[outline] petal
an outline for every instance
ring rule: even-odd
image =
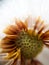
[[[45,27],[44,26],[42,27],[41,28],[38,32],[38,38],[40,38],[43,33],[42,32]]]
[[[5,53],[9,53],[13,51],[14,50],[16,50],[16,47],[12,47],[14,48],[5,49],[3,48],[2,52]]]
[[[45,36],[43,40],[49,40],[49,35],[48,35],[46,36]]]
[[[32,29],[35,23],[35,18],[33,19],[30,15],[27,19],[26,17],[25,23],[27,27],[27,28]]]
[[[43,40],[43,42],[49,49],[49,40]]]
[[[49,45],[47,44],[45,44],[48,49],[49,47]]]
[[[9,35],[15,35],[16,34],[21,30],[17,27],[19,26],[11,25],[7,27],[4,31],[4,33],[8,34]]]
[[[14,61],[14,59],[12,59],[8,60],[8,62],[4,65],[12,65]]]
[[[37,28],[39,31],[40,29],[44,24],[44,21],[42,20],[41,19],[38,25]]]
[[[42,27],[41,28],[38,32],[38,34],[40,34],[44,28],[44,26]]]
[[[2,52],[7,52],[5,53],[10,52],[11,52],[16,49],[16,46],[15,41],[7,37],[6,37],[2,39],[1,42],[1,46],[3,50]]]
[[[4,58],[10,59],[14,59],[15,62],[16,58],[17,60],[20,53],[20,49],[18,49],[14,52],[7,53],[9,54]]]
[[[35,31],[40,21],[40,17],[39,16],[35,23],[34,29]]]
[[[4,39],[16,40],[14,39],[18,38],[18,35],[7,35]]]
[[[42,34],[41,38],[44,40],[44,38],[45,38],[49,37],[49,30],[46,31],[46,32]]]
[[[15,19],[17,20],[15,22],[17,26],[21,29],[26,29],[27,31],[27,26],[26,26],[24,22],[23,24],[23,21]]]

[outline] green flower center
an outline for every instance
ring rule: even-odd
[[[21,54],[27,59],[33,58],[37,56],[37,54],[41,52],[43,48],[43,41],[40,39],[38,39],[38,35],[36,36],[33,35],[31,36],[26,32],[23,30],[22,30],[19,35],[19,38],[16,39],[16,46],[19,48],[21,48]]]

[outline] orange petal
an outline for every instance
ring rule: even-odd
[[[49,45],[49,40],[42,40],[47,44],[48,43]]]
[[[42,27],[41,28],[38,32],[39,35],[45,27],[44,26]]]
[[[49,48],[49,45],[48,44],[44,44],[47,45],[45,46]]]
[[[12,47],[16,45],[14,40],[12,40],[7,37],[5,37],[5,38],[1,40],[1,47],[3,48]]]
[[[45,46],[49,48],[49,42],[45,41],[44,40],[44,44],[47,45]]]
[[[15,21],[17,26],[21,29],[27,29],[27,27],[25,23],[23,23],[23,21],[15,19],[17,20]]]
[[[42,37],[43,40],[47,35],[49,38],[49,30],[48,30],[44,33],[43,33],[41,37]]]
[[[44,25],[44,21],[40,21],[38,26],[37,27],[38,30],[40,30],[40,28]]]
[[[32,17],[29,16],[27,19],[26,17],[25,24],[27,27],[28,29],[29,25],[33,25],[31,24],[32,22]]]
[[[38,19],[37,19],[34,27],[34,31],[36,29],[40,21],[40,17],[38,17]]]
[[[7,27],[4,31],[4,33],[8,34],[9,35],[14,35],[18,33],[19,32],[19,28],[17,26],[11,25]]]
[[[19,35],[8,35],[5,37],[11,40],[15,40],[18,36]]]
[[[3,48],[2,52],[9,53],[13,51],[14,50],[16,50],[16,47],[12,47],[14,48],[5,49]]]
[[[49,40],[49,36],[45,36],[43,40]]]

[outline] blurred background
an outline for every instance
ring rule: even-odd
[[[0,39],[2,39],[5,35],[3,33],[3,29],[8,25],[12,23],[13,23],[14,19],[17,18],[24,19],[29,16],[32,16],[33,18],[36,17],[41,16],[41,17],[45,22],[47,25],[49,22],[49,0],[0,0]],[[45,65],[49,65],[49,49],[48,48],[44,48],[42,52],[36,59],[38,59],[40,61]],[[0,51],[2,50],[1,48]]]

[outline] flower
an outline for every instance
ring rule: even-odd
[[[25,21],[25,22],[20,21],[22,20],[16,20],[14,25],[9,25],[4,31],[4,33],[7,35],[2,39],[2,43],[1,41],[2,45],[3,51],[1,52],[8,53],[8,56],[6,58],[8,59],[12,59],[12,57],[15,61],[14,62],[19,58],[23,58],[22,57],[25,59],[34,59],[43,49],[43,48],[45,44],[48,48],[49,46],[49,30],[47,30],[44,32],[43,32],[47,27],[47,25],[44,25],[44,21],[41,20],[40,17],[34,22],[33,23],[33,19],[32,21],[31,18],[29,22],[29,16]],[[33,60],[34,65],[36,62],[36,65],[38,65],[39,62]],[[29,26],[32,22],[32,26],[29,27]],[[34,23],[35,23],[34,27],[33,24]],[[22,59],[23,63],[25,60],[23,61]],[[29,25],[28,26],[28,24],[29,24]]]

